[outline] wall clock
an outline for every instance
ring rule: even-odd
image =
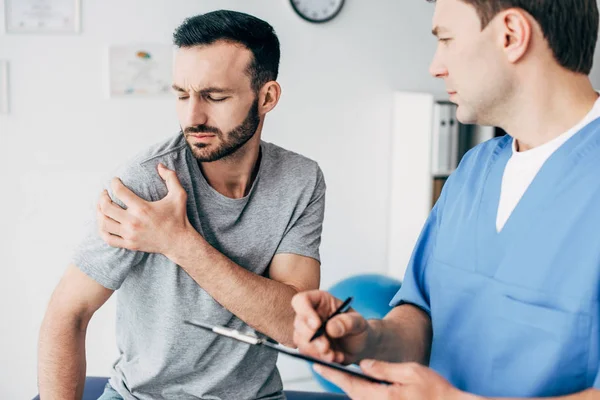
[[[295,12],[301,17],[307,21],[314,23],[323,23],[331,20],[337,16],[341,10],[344,4],[344,0],[290,0],[292,6]]]

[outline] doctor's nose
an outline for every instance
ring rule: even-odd
[[[430,73],[433,77],[438,78],[443,78],[447,76],[448,75],[448,71],[444,63],[442,63],[439,57],[436,53],[430,65],[429,70]]]

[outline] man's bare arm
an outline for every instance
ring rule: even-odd
[[[51,297],[40,331],[38,353],[38,383],[41,398],[45,400],[60,400],[81,399],[84,387],[86,366],[85,351],[85,338],[87,326],[94,312],[108,300],[113,291],[105,288],[83,273],[75,266],[71,264],[68,268]]]
[[[177,251],[178,256],[171,257],[179,265],[206,291],[218,302],[250,326],[287,346],[293,346],[293,328],[294,312],[291,305],[291,298],[300,291],[315,289],[319,287],[320,277],[320,264],[316,259],[293,254],[276,254],[270,265],[268,278],[253,273],[235,263],[207,243],[198,233],[188,241],[181,241],[181,251]]]

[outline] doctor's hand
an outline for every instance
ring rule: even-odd
[[[157,202],[148,202],[140,198],[124,185],[118,178],[114,178],[111,183],[111,188],[115,197],[122,201],[127,206],[125,210],[111,200],[106,190],[103,192],[98,203],[97,212],[98,227],[101,238],[110,246],[151,253],[160,253],[169,257],[168,253],[176,248],[177,243],[181,242],[182,236],[194,229],[189,222],[186,209],[187,195],[174,172],[159,164],[158,173],[165,182],[168,190],[167,196]]]
[[[315,364],[314,369],[326,379],[337,385],[353,400],[369,400],[373,399],[390,400],[473,400],[477,397],[461,391],[454,387],[442,377],[432,370],[417,363],[392,363],[370,360],[365,360],[360,363],[361,368],[367,375],[393,383],[390,385],[386,385],[370,382],[345,373]]]
[[[293,339],[300,352],[328,361],[332,361],[345,364],[351,364],[360,359],[368,346],[369,338],[374,335],[367,321],[358,313],[351,309],[347,312],[336,316],[329,321],[326,326],[326,333],[311,342],[309,340],[325,320],[341,305],[342,301],[324,291],[314,290],[298,293],[292,299],[292,306],[296,314],[294,322],[294,330]]]

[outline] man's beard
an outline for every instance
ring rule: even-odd
[[[183,132],[187,139],[190,134],[199,133],[208,133],[215,134],[219,141],[219,145],[212,151],[208,149],[209,145],[205,143],[199,143],[191,144],[188,140],[187,143],[195,158],[200,162],[212,162],[229,156],[233,154],[246,144],[255,134],[260,123],[260,117],[258,111],[258,97],[253,103],[245,119],[240,125],[233,129],[225,136],[221,130],[215,127],[204,125],[199,125],[186,128]]]

